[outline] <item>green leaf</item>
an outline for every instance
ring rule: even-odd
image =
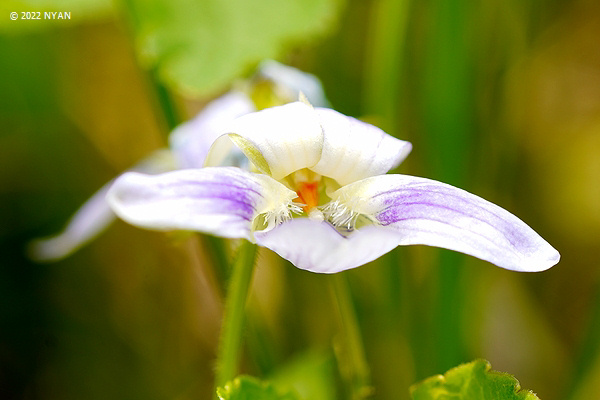
[[[280,387],[289,387],[294,389],[301,400],[332,400],[337,399],[336,393],[334,363],[333,354],[326,352],[321,352],[316,350],[312,350],[297,356],[289,362],[276,370],[274,374],[269,377],[272,382]]]
[[[540,400],[532,391],[521,390],[519,382],[510,374],[492,371],[489,362],[482,360],[477,360],[470,363],[461,365],[450,370],[444,375],[434,376],[414,385],[410,388],[412,400]]]
[[[264,382],[249,376],[240,376],[229,382],[223,387],[217,388],[217,394],[220,400],[299,400],[298,396],[293,392],[289,391],[283,391],[270,382]]]
[[[157,71],[160,79],[168,86],[190,96],[196,95],[201,96],[213,94],[227,86],[234,79],[242,75],[262,59],[276,57],[286,45],[295,44],[327,32],[334,24],[341,0],[201,0],[125,0],[133,24],[138,53],[149,68]]]

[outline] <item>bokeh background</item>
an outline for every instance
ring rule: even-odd
[[[280,10],[275,2],[209,1],[8,1],[0,10],[0,399],[209,399],[223,300],[223,278],[213,269],[214,249],[228,244],[200,235],[170,235],[140,230],[119,221],[92,243],[61,262],[40,264],[27,259],[27,242],[59,231],[75,210],[98,188],[154,150],[164,146],[173,124],[189,118],[238,79],[250,76],[262,57],[271,57],[319,76],[334,109],[369,121],[415,146],[400,172],[445,181],[493,201],[521,217],[561,252],[562,261],[547,272],[528,274],[506,271],[468,256],[421,246],[402,248],[348,274],[377,399],[408,399],[410,384],[476,358],[487,358],[495,369],[511,373],[543,400],[599,398],[600,378],[600,3],[593,0],[491,0],[470,2],[457,0],[332,0],[297,2]],[[243,371],[262,378],[304,379],[320,390],[313,398],[343,398],[344,356],[339,352],[340,323],[329,288],[331,277],[300,271],[263,248],[260,255],[248,308]],[[72,11],[70,21],[10,21],[9,11]]]

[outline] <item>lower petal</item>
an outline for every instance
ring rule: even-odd
[[[550,268],[558,262],[560,257],[558,252],[528,225],[506,210],[477,196],[447,184],[423,178],[401,175],[385,175],[365,179],[343,187],[333,194],[333,200],[345,205],[355,213],[367,215],[377,223],[398,233],[399,245],[420,244],[445,248],[465,253],[490,262],[504,268],[519,271],[540,271]]]
[[[267,232],[255,232],[255,238],[258,245],[269,248],[301,269],[319,273],[334,273],[360,266],[376,259],[396,247],[399,241],[398,235],[394,230],[376,226],[368,226],[354,231],[347,237],[343,236],[327,222],[313,220],[306,218],[298,218],[286,222]]]

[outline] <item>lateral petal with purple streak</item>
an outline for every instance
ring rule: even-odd
[[[401,175],[383,175],[362,180],[341,188],[333,194],[333,200],[346,205],[356,213],[367,215],[383,226],[398,232],[398,245],[407,245],[420,244],[441,247],[469,254],[507,269],[519,271],[541,271],[549,268],[557,263],[560,257],[559,253],[537,233],[517,217],[502,208],[468,192],[443,183],[423,178]]]
[[[112,208],[119,217],[134,225],[146,228],[160,230],[193,230],[230,238],[251,238],[252,223],[257,216],[288,203],[295,197],[295,193],[266,175],[255,174],[231,167],[208,167],[200,169],[179,170],[155,176],[151,176],[135,173],[127,173],[118,178],[110,189],[107,198]]]
[[[332,227],[329,223],[305,218],[298,218],[286,222],[269,231],[255,232],[256,243],[261,246],[269,248],[301,269],[319,273],[334,273],[360,266],[373,260],[390,251],[398,245],[398,233],[393,230],[375,226],[367,226],[355,231],[349,237],[344,237]]]

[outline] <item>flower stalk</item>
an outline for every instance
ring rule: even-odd
[[[370,372],[366,358],[362,337],[358,320],[352,299],[348,280],[346,274],[333,274],[331,281],[332,294],[337,307],[342,329],[343,345],[342,353],[345,354],[344,361],[348,362],[348,368],[345,375],[351,389],[351,398],[354,400],[364,399],[370,396],[372,392]]]
[[[215,388],[223,385],[234,378],[236,376],[241,346],[242,334],[244,322],[245,307],[253,272],[256,254],[256,245],[255,245],[243,239],[236,258],[233,264],[227,293],[223,320],[217,357],[216,369]]]

